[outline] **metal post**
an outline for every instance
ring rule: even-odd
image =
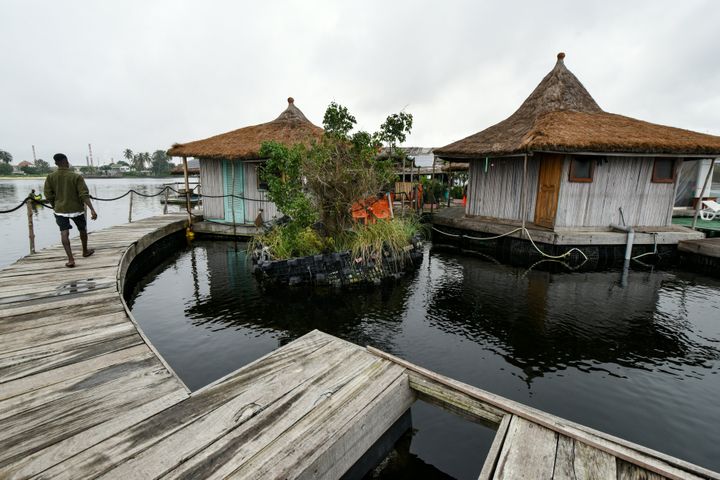
[[[694,215],[692,225],[692,229],[695,230],[696,228],[697,219],[702,203],[702,199],[708,184],[708,183],[712,176],[716,158],[713,158],[711,162],[710,167],[706,176],[703,187],[701,191],[697,201]]]
[[[164,198],[164,203],[163,214],[167,214],[168,212],[169,191],[169,187],[167,186],[165,187]]]
[[[187,157],[183,157],[183,166],[185,189],[186,204],[186,208],[188,215],[188,225],[192,227],[192,216],[191,211],[190,198],[188,172]]]
[[[129,205],[128,222],[131,223],[132,223],[132,217],[133,197],[133,193],[131,190],[129,197]]]
[[[32,200],[28,198],[26,201],[27,212],[28,220],[29,240],[30,254],[36,254],[35,247],[35,240],[34,227],[32,218],[33,212],[31,204]]]

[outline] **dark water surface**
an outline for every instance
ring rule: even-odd
[[[718,471],[720,462],[720,282],[707,277],[678,272],[631,271],[627,287],[620,287],[620,272],[558,273],[528,271],[458,254],[427,250],[422,267],[395,287],[347,294],[306,291],[261,293],[251,275],[242,243],[197,241],[192,246],[180,250],[143,278],[132,303],[134,315],[159,351],[193,390],[201,387],[315,328],[362,345],[371,345],[467,383]],[[409,448],[416,462],[458,478],[476,478],[494,432],[452,416],[436,408],[421,404],[413,408],[413,423],[417,431]]]

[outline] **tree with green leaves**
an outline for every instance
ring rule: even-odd
[[[134,158],[134,154],[132,150],[128,148],[126,148],[123,153],[124,158],[128,160],[128,162],[132,162]]]
[[[0,175],[4,176],[11,175],[13,172],[13,168],[10,164],[3,161],[4,162],[0,162]]]
[[[171,169],[171,165],[170,158],[165,150],[156,150],[151,157],[151,170],[154,176],[164,176],[169,174]]]
[[[38,174],[43,174],[50,173],[51,169],[50,164],[42,159],[37,159],[34,165],[35,169]]]
[[[395,178],[393,160],[377,158],[383,141],[402,142],[412,127],[412,115],[404,113],[389,116],[379,132],[373,134],[363,131],[352,132],[357,120],[345,107],[332,101],[325,113],[323,123],[325,133],[320,141],[312,144],[307,148],[300,145],[288,147],[276,142],[267,142],[262,145],[260,156],[269,159],[261,178],[268,183],[269,196],[279,209],[294,221],[308,226],[318,216],[330,237],[339,236],[352,225],[352,206],[357,202],[381,193]]]
[[[147,165],[151,164],[151,158],[149,152],[140,152],[142,153],[137,153],[133,155],[132,162],[132,168],[138,172],[145,170]]]
[[[3,163],[9,164],[13,161],[13,157],[9,152],[2,150],[0,150],[0,161],[5,162]]]

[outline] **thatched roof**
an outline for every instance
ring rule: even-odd
[[[311,123],[294,104],[294,100],[291,96],[288,100],[288,107],[273,121],[266,123],[242,128],[205,139],[182,144],[175,144],[167,151],[170,156],[240,160],[258,159],[260,146],[265,141],[275,141],[288,145],[299,143],[307,143],[322,136],[323,129]]]
[[[555,151],[576,152],[702,155],[715,156],[720,155],[720,137],[650,123],[603,111],[581,83],[564,65],[564,53],[559,53],[555,66],[545,77],[515,113],[505,120],[478,133],[435,150],[436,155],[446,158],[472,158],[495,157],[535,151]]]

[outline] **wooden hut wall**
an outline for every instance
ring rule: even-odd
[[[266,190],[260,190],[258,187],[258,169],[261,164],[256,162],[244,162],[245,193],[245,197],[249,199],[256,199],[263,200],[263,202],[259,202],[251,200],[245,200],[245,217],[247,222],[253,222],[262,208],[262,215],[265,222],[279,215],[276,205],[272,202],[268,200],[268,195]]]
[[[619,208],[622,207],[625,223],[632,226],[667,226],[671,224],[676,183],[653,183],[651,179],[655,158],[621,157],[609,157],[607,162],[603,161],[595,164],[592,183],[569,182],[570,156],[564,162],[555,226],[557,228],[609,227],[610,223],[622,224]],[[676,162],[676,178],[678,166]]]
[[[200,159],[200,178],[202,193],[208,195],[224,195],[222,171],[222,165],[221,160],[211,159]],[[208,219],[224,219],[223,198],[208,198],[204,197],[202,201],[204,218]]]
[[[521,204],[523,179],[523,157],[490,159],[487,174],[485,170],[485,160],[471,160],[469,171],[468,196],[466,210],[467,215],[479,216],[522,221],[522,208]],[[531,222],[534,218],[535,202],[539,170],[539,160],[530,156],[528,160],[527,182],[526,219]]]

